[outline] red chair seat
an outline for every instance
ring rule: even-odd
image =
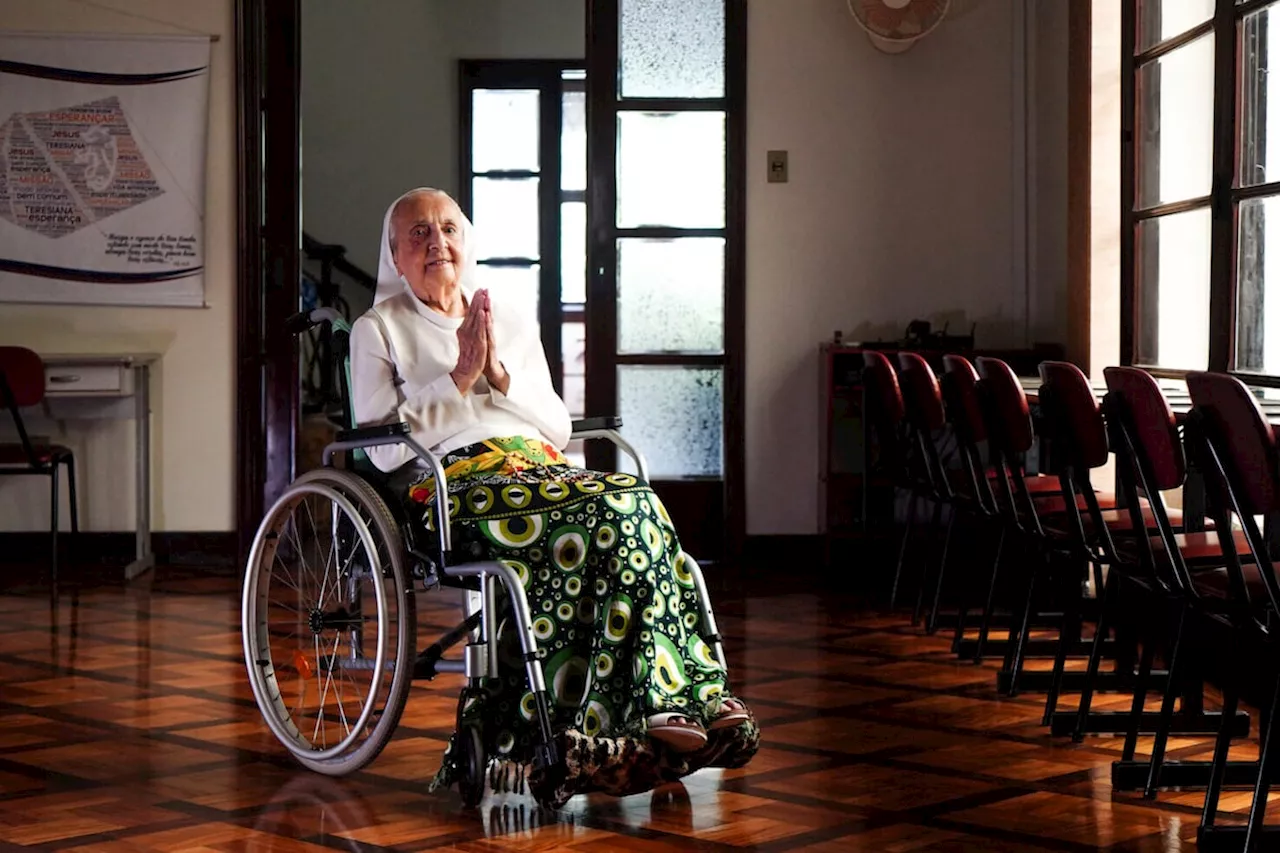
[[[1174,538],[1176,546],[1187,562],[1211,560],[1221,557],[1223,553],[1219,533],[1215,530],[1211,529],[1203,532],[1176,534]],[[1234,530],[1232,537],[1236,553],[1244,560],[1251,560],[1248,543],[1243,530]],[[1163,552],[1163,541],[1155,535],[1150,539],[1157,552]]]
[[[1061,485],[1058,477],[1054,476],[1036,474],[1024,477],[1024,483],[1028,492],[1034,495],[1039,494],[1061,494]]]
[[[46,445],[36,444],[33,448],[38,464],[48,465],[73,455],[70,449],[61,445]],[[29,465],[31,460],[22,444],[18,443],[0,444],[0,465]]]
[[[1065,496],[1049,496],[1033,497],[1033,501],[1040,516],[1064,514],[1067,506]],[[1105,511],[1113,510],[1117,504],[1117,499],[1114,494],[1107,492],[1095,492],[1096,497],[1099,507]],[[1084,495],[1076,494],[1076,505],[1083,512],[1087,512],[1088,505]]]
[[[1231,589],[1228,571],[1223,567],[1213,569],[1197,571],[1191,576],[1197,590],[1208,599],[1226,602],[1235,599]],[[1265,615],[1270,609],[1270,597],[1259,567],[1254,562],[1241,565],[1242,572],[1252,608],[1261,615]]]
[[[1131,533],[1133,529],[1132,519],[1127,508],[1115,508],[1115,499],[1112,495],[1110,506],[1102,505],[1103,522],[1112,533]],[[1047,531],[1052,534],[1065,536],[1068,529],[1068,523],[1060,512],[1056,517],[1042,518],[1042,522]],[[1143,500],[1142,515],[1148,532],[1158,530],[1155,515],[1149,505]],[[1183,526],[1183,516],[1181,511],[1176,509],[1166,509],[1167,516],[1172,527],[1176,530],[1181,530]],[[1091,516],[1084,514],[1082,518],[1086,532],[1092,531],[1093,523]],[[1213,525],[1211,519],[1205,519],[1205,526],[1211,529]],[[1063,506],[1060,501],[1059,508]]]

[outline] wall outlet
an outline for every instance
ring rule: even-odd
[[[788,181],[788,152],[784,150],[767,151],[767,180],[771,183],[784,183]]]

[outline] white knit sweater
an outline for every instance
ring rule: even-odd
[[[490,387],[483,376],[467,394],[460,393],[450,375],[456,364],[459,351],[456,332],[463,319],[446,317],[425,305],[407,288],[401,293],[378,304],[354,323],[351,335],[352,403],[357,424],[362,427],[405,421],[410,424],[413,438],[434,452],[445,453],[492,437],[521,436],[538,439],[562,449],[569,441],[571,420],[565,404],[555,392],[536,326],[494,297],[491,302],[497,351],[510,378],[506,395]],[[390,473],[414,457],[412,451],[402,444],[369,448],[369,457],[378,468]]]

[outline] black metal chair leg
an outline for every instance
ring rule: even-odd
[[[970,576],[959,587],[957,596],[958,612],[952,646],[953,652],[959,654],[963,642],[970,599],[967,592],[971,589]],[[1000,535],[997,541],[995,558],[995,562],[999,562],[1004,537],[1003,535],[1004,529],[1002,525]],[[969,570],[968,574],[972,577],[974,564],[968,563]]]
[[[929,573],[929,563],[927,559],[922,562],[916,600],[911,621],[912,626],[920,625],[925,591],[928,585]],[[931,529],[936,529],[940,523],[943,504],[935,499],[934,510],[932,516]],[[945,545],[942,559],[945,561]]]
[[[927,617],[926,632],[932,634],[936,633],[942,591],[945,579],[952,538],[958,511],[953,505],[946,531],[940,564],[932,598],[932,605]]]
[[[1007,527],[1002,527],[1000,542],[992,569],[992,573],[976,646],[973,660],[974,664],[981,664],[988,636],[993,613],[1004,541],[1007,531]]]
[[[78,514],[77,493],[75,475],[75,462],[74,457],[68,457],[65,461],[67,472],[68,487],[70,506],[70,511],[71,533],[79,533],[78,520]]]
[[[1097,621],[1083,688],[1078,706],[1076,727],[1072,734],[1072,742],[1082,743],[1087,726],[1093,694],[1093,687],[1098,674],[1104,646],[1109,629],[1109,620],[1116,582],[1109,574],[1107,583],[1103,586]]]
[[[1065,674],[1065,664],[1067,648],[1074,643],[1080,632],[1080,626],[1082,622],[1083,599],[1083,590],[1079,595],[1072,598],[1070,603],[1071,611],[1064,614],[1054,661],[1052,678],[1047,697],[1041,725],[1050,725],[1055,712]]]
[[[1172,651],[1169,659],[1167,681],[1157,725],[1149,767],[1148,778],[1144,792],[1144,798],[1152,800],[1156,797],[1159,785],[1159,778],[1167,745],[1175,701],[1177,700],[1180,671],[1179,658],[1186,617],[1186,608],[1182,607],[1180,612]]]
[[[1122,761],[1133,761],[1141,728],[1142,715],[1144,711],[1148,684],[1154,659],[1155,648],[1153,644],[1147,643],[1143,647],[1130,713],[1130,722],[1122,752]]]
[[[1231,739],[1231,728],[1229,721],[1233,719],[1237,709],[1238,699],[1234,691],[1224,691],[1223,698],[1222,725],[1217,735],[1211,773],[1205,796],[1200,825],[1202,829],[1212,827],[1215,823],[1218,804],[1224,780]]]
[[[916,510],[917,496],[913,490],[909,495],[906,522],[892,584],[889,605],[891,611],[896,605],[896,600],[906,556],[908,543],[910,539]]]
[[[1278,679],[1270,707],[1267,711],[1267,722],[1264,731],[1260,729],[1259,736],[1262,740],[1258,766],[1258,773],[1248,820],[1244,848],[1245,853],[1255,853],[1260,847],[1262,831],[1270,785],[1270,778],[1274,756],[1273,744],[1276,732],[1277,712],[1280,708],[1280,679]]]
[[[1023,663],[1026,644],[1029,632],[1031,612],[1033,608],[1034,596],[1037,578],[1040,573],[1039,564],[1032,570],[1028,584],[1025,605],[1022,611],[1021,621],[1016,640],[1011,635],[1009,649],[1006,655],[1006,668],[1009,673],[1009,682],[1006,696],[1013,697],[1017,695],[1017,682]],[[1048,562],[1048,555],[1045,555],[1045,561]]]
[[[51,480],[51,581],[56,584],[58,576],[58,539],[59,517],[59,467],[55,464],[50,467]]]

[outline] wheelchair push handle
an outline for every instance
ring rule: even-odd
[[[285,322],[285,330],[292,335],[298,335],[321,324],[341,318],[341,314],[333,308],[317,308],[310,311],[299,312],[289,317]]]

